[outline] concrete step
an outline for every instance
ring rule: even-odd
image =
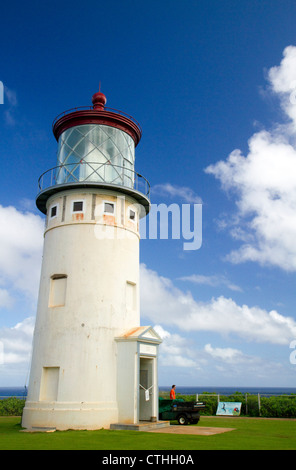
[[[145,431],[149,431],[171,426],[170,425],[170,421],[159,421],[155,422],[145,421],[141,421],[138,423],[115,423],[110,425],[110,430],[126,430]]]
[[[21,430],[21,432],[26,432],[30,433],[39,432],[47,432],[47,433],[51,432],[55,432],[56,430],[56,428],[50,427],[33,427],[29,428]]]

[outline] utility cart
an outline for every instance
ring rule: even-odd
[[[187,425],[188,423],[193,424],[197,424],[200,418],[200,410],[206,407],[203,403],[195,402],[188,402],[181,399],[170,400],[168,399],[159,398],[159,420],[177,420],[180,425]]]

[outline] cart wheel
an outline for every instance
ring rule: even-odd
[[[187,415],[179,415],[178,418],[178,423],[181,425],[186,425],[188,424],[188,420],[186,416]]]

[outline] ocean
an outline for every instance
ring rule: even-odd
[[[10,397],[26,398],[27,393],[27,389],[24,387],[0,387],[0,399],[4,399]]]
[[[176,385],[176,393],[188,395],[201,394],[205,392],[212,394],[226,395],[227,396],[232,394],[236,392],[239,392],[244,394],[248,393],[254,395],[258,395],[258,393],[265,396],[278,395],[285,395],[296,394],[296,387],[291,388],[289,387],[252,387],[244,386],[246,387],[237,386],[239,387],[207,386],[202,387],[198,386],[194,387],[179,386]],[[161,391],[170,391],[171,387],[164,387],[160,386],[159,389]]]
[[[296,388],[278,387],[218,387],[208,387],[206,386],[202,387],[198,386],[194,387],[192,386],[188,387],[184,386],[176,386],[176,393],[191,395],[202,394],[200,393],[207,392],[211,394],[230,395],[236,392],[247,393],[255,395],[259,394],[262,396],[281,395],[285,395],[296,394]],[[10,397],[26,398],[27,393],[27,389],[24,387],[0,387],[0,399],[4,399]],[[161,391],[170,391],[171,387],[165,386],[160,386],[159,389]]]

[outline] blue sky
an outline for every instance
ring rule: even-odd
[[[296,147],[295,142],[296,120],[296,3],[288,0],[233,1],[153,0],[104,2],[100,0],[35,2],[8,1],[1,8],[1,79],[5,88],[4,104],[0,106],[1,187],[0,191],[0,340],[4,353],[0,367],[0,386],[22,385],[27,381],[41,259],[43,219],[35,207],[38,176],[56,164],[57,145],[51,130],[52,121],[60,112],[76,106],[91,105],[91,96],[100,88],[107,95],[108,106],[128,112],[139,121],[143,129],[143,137],[136,151],[136,169],[150,181],[152,203],[161,204],[203,202],[203,243],[199,250],[183,251],[183,240],[141,240],[141,256],[142,324],[154,325],[163,336],[159,362],[160,385],[237,386],[295,386],[296,366],[290,363],[290,342],[296,338],[295,283],[296,259]]]

